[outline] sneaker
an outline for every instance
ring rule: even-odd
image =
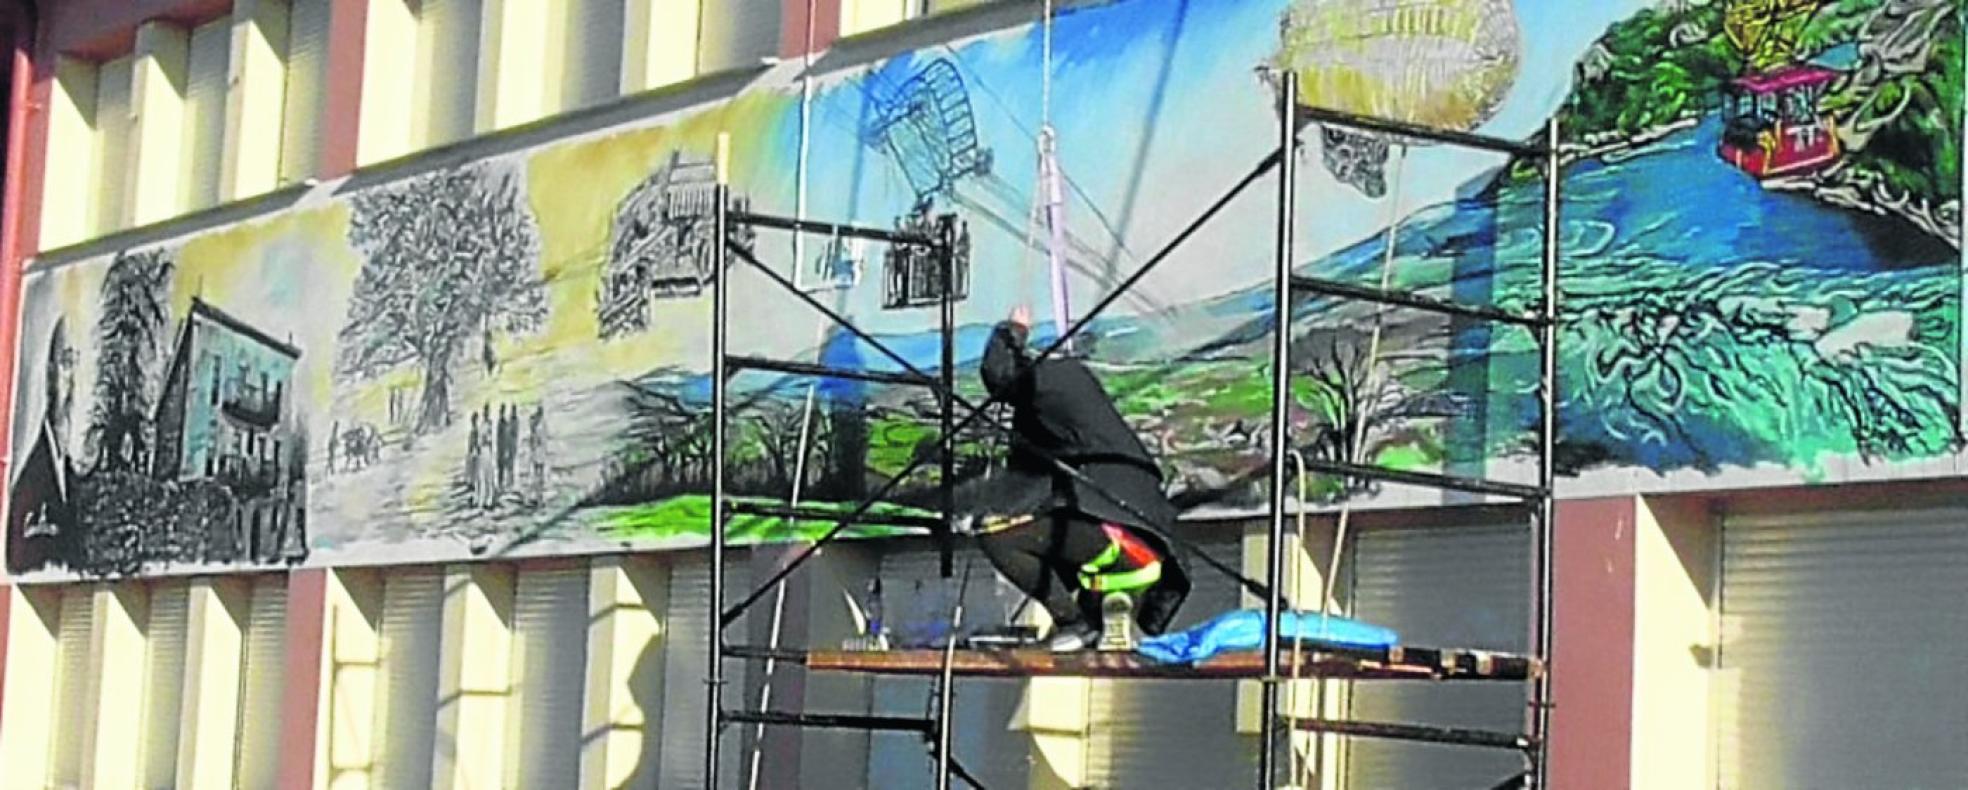
[[[1135,649],[1135,636],[1133,630],[1133,616],[1134,602],[1131,595],[1116,592],[1107,594],[1102,601],[1102,630],[1098,648],[1103,651],[1131,651]]]
[[[1079,652],[1093,648],[1099,641],[1101,634],[1099,630],[1083,623],[1059,626],[1045,642],[1044,646],[1047,651],[1057,653]]]

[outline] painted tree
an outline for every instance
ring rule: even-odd
[[[100,472],[148,471],[144,464],[149,452],[153,380],[168,315],[167,288],[175,263],[163,250],[118,253],[108,268],[100,294],[100,313],[95,330],[98,362],[87,441]]]
[[[420,433],[444,427],[451,419],[450,393],[453,364],[460,352],[489,328],[519,334],[539,329],[547,315],[546,292],[538,271],[540,234],[514,173],[494,173],[482,166],[448,170],[354,197],[349,241],[367,260],[356,282],[345,324],[340,332],[336,368],[339,375],[368,379],[407,363],[421,366],[423,378],[416,429]]]

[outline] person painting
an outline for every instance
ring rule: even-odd
[[[1046,608],[1056,624],[1046,646],[1057,651],[1085,650],[1100,641],[1104,607],[1121,617],[1130,609],[1142,633],[1162,634],[1189,591],[1190,582],[1160,533],[1175,521],[1176,509],[1163,494],[1161,470],[1091,371],[1077,359],[1051,358],[1036,364],[1026,345],[1031,329],[1030,310],[1021,306],[994,329],[981,363],[981,378],[993,398],[1012,407],[1012,446],[1006,470],[986,479],[966,497],[980,545],[999,573]],[[1125,621],[1106,623],[1109,628],[1125,629]]]

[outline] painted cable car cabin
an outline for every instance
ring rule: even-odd
[[[1726,125],[1719,152],[1726,161],[1760,179],[1807,173],[1822,169],[1836,162],[1841,153],[1833,120],[1819,109],[1819,102],[1839,72],[1816,66],[1801,64],[1736,79],[1725,91],[1724,109]]]

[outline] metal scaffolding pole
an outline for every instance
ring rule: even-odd
[[[956,408],[955,375],[956,349],[955,268],[956,222],[953,218],[939,222],[935,248],[940,282],[939,307],[941,330],[941,364],[938,397],[940,427],[939,447],[941,454],[939,496],[944,525],[937,535],[940,572],[945,580],[952,576],[953,540],[956,511],[954,482],[956,445],[954,412]],[[935,732],[935,790],[949,790],[951,781],[954,678],[950,669],[963,607],[962,597],[968,581],[967,565],[965,577],[958,589],[946,651],[945,667],[937,688],[938,702]]]
[[[1518,658],[1532,684],[1525,737],[1405,724],[1316,721],[1308,729],[1408,740],[1519,748],[1527,753],[1526,787],[1546,787],[1554,592],[1556,391],[1560,180],[1557,123],[1548,123],[1542,142],[1515,142],[1300,107],[1298,77],[1279,71],[1280,145],[1249,174],[1039,354],[1035,363],[1050,358],[1272,166],[1280,167],[1275,255],[1270,524],[1264,585],[1226,566],[1211,563],[1265,599],[1267,627],[1261,656],[1247,654],[1246,676],[1263,682],[1259,788],[1272,788],[1277,772],[1283,649],[1279,623],[1290,604],[1284,592],[1291,378],[1290,354],[1293,294],[1300,291],[1520,326],[1535,333],[1540,355],[1539,469],[1537,486],[1339,463],[1310,467],[1321,473],[1521,499],[1531,509],[1534,567],[1532,656]],[[1013,670],[966,656],[961,673],[954,638],[962,617],[961,588],[952,617],[952,639],[934,666],[939,680],[934,716],[918,719],[722,709],[725,657],[753,658],[783,652],[728,645],[723,631],[764,592],[859,520],[896,485],[930,460],[921,454],[851,513],[830,515],[836,526],[736,606],[724,607],[728,518],[739,511],[784,517],[821,517],[796,508],[729,502],[727,471],[729,374],[743,369],[933,388],[939,405],[940,517],[908,519],[939,533],[943,576],[950,577],[957,435],[985,416],[994,399],[974,405],[956,393],[956,221],[946,217],[928,237],[731,211],[721,140],[714,220],[713,288],[711,601],[707,676],[705,786],[714,789],[719,779],[720,733],[726,723],[751,721],[779,725],[920,731],[935,749],[935,787],[948,790],[953,776],[976,784],[952,756],[953,687],[958,676]],[[1535,315],[1293,275],[1298,203],[1296,169],[1299,121],[1307,120],[1544,159],[1544,245],[1540,275],[1543,300]],[[728,232],[732,224],[882,238],[891,243],[928,247],[938,265],[941,360],[935,375],[921,370],[840,315],[810,298],[743,249],[731,245]],[[902,373],[839,370],[822,365],[736,356],[729,353],[730,297],[728,263],[734,254],[900,365]],[[1466,659],[1478,676],[1493,676],[1495,657],[1440,650],[1431,664],[1448,680]],[[1411,673],[1425,668],[1404,663],[1429,649],[1394,647],[1381,658]],[[1076,470],[1053,459],[1063,474],[1077,477]]]
[[[717,243],[711,245],[713,305],[712,360],[712,445],[713,459],[712,504],[710,521],[711,541],[710,591],[707,618],[709,629],[705,726],[706,750],[703,776],[706,790],[715,790],[718,784],[721,731],[724,720],[722,706],[724,628],[721,618],[725,589],[726,529],[726,449],[727,350],[730,294],[726,248],[729,188],[723,181],[723,162],[719,161],[719,182],[714,189],[713,233]]]
[[[1279,72],[1280,128],[1279,204],[1277,211],[1277,239],[1274,281],[1274,332],[1272,358],[1271,504],[1266,566],[1265,668],[1261,714],[1258,789],[1267,790],[1275,780],[1281,652],[1279,625],[1284,606],[1284,540],[1287,516],[1287,450],[1290,446],[1289,428],[1292,271],[1296,217],[1296,177],[1298,77],[1292,70]]]
[[[1544,240],[1541,271],[1542,323],[1538,330],[1540,353],[1539,486],[1544,491],[1538,502],[1534,537],[1536,578],[1536,634],[1532,653],[1548,667],[1551,660],[1554,636],[1554,549],[1556,533],[1555,496],[1555,455],[1557,408],[1558,279],[1562,238],[1560,223],[1561,169],[1559,125],[1555,117],[1547,122],[1545,151]],[[1548,784],[1548,737],[1552,701],[1550,673],[1546,671],[1533,682],[1529,728],[1533,747],[1528,785],[1534,790],[1543,790]]]

